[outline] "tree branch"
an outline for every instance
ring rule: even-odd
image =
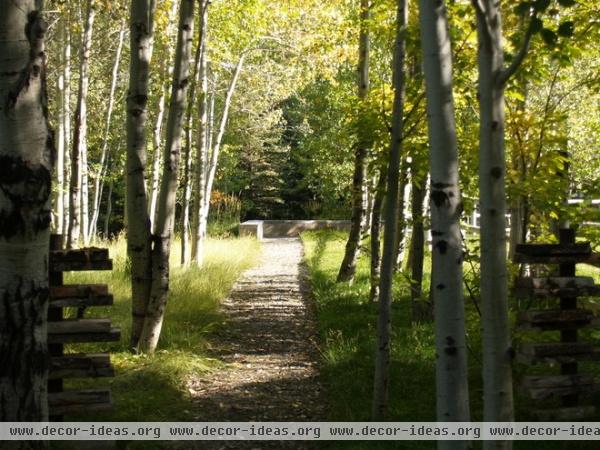
[[[510,66],[499,72],[496,78],[496,84],[499,86],[503,86],[517,70],[521,65],[529,51],[530,43],[534,33],[533,26],[534,22],[537,18],[537,12],[534,12],[530,18],[529,24],[524,37],[523,43],[517,54],[513,60]]]
[[[489,22],[487,12],[484,7],[480,0],[470,0],[476,12],[478,24],[481,24],[480,28],[487,45],[491,47],[493,41],[492,36],[493,35],[491,26]]]

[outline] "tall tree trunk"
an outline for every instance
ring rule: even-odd
[[[364,205],[366,182],[366,162],[369,143],[363,129],[364,124],[358,124],[357,137],[352,185],[352,209],[351,226],[343,260],[340,267],[337,278],[337,282],[353,281],[355,274],[358,257],[360,251],[361,233],[365,219],[365,203]],[[358,92],[359,102],[363,105],[368,94],[369,86],[370,40],[369,30],[370,10],[369,0],[360,0],[360,25],[359,48],[358,77]]]
[[[121,22],[118,42],[116,52],[115,59],[112,70],[111,85],[110,84],[108,103],[105,122],[105,131],[103,139],[100,162],[100,171],[95,179],[94,188],[94,197],[91,221],[86,242],[90,242],[96,232],[97,224],[100,212],[100,206],[104,181],[107,172],[109,155],[109,142],[111,126],[111,122],[114,105],[114,101],[118,79],[120,62],[125,35],[125,23]]]
[[[173,47],[170,43],[176,31],[177,12],[178,2],[174,0],[171,4],[171,8],[168,15],[168,21],[166,29],[166,35],[168,39],[168,44],[165,58],[161,59],[160,64],[160,96],[158,101],[156,121],[153,132],[153,159],[152,166],[150,203],[149,204],[149,213],[151,224],[151,229],[154,233],[157,210],[157,205],[159,193],[162,156],[161,150],[162,146],[162,132],[164,120],[165,106],[168,90],[168,86],[169,68],[171,67],[173,56]]]
[[[149,73],[153,42],[153,20],[155,0],[132,0],[130,19],[130,75],[127,102],[126,128],[127,134],[127,151],[126,168],[127,180],[126,193],[127,247],[131,265],[132,301],[132,325],[130,343],[132,349],[137,347],[144,322],[150,291],[152,278],[151,263],[151,235],[144,178],[146,163],[146,127]]]
[[[61,52],[60,57],[61,66],[57,78],[57,92],[56,96],[57,102],[57,150],[56,173],[56,196],[53,202],[56,205],[54,221],[56,233],[62,235],[63,231],[65,212],[64,198],[65,184],[65,153],[68,148],[65,144],[65,91],[64,69],[65,63],[64,52]],[[60,42],[64,47],[66,40],[68,22],[63,18],[60,22]]]
[[[398,230],[398,223],[396,219],[398,214],[399,173],[401,162],[404,128],[403,114],[404,104],[405,80],[404,66],[406,41],[406,32],[408,17],[408,0],[398,0],[397,21],[397,29],[394,56],[393,77],[394,95],[391,139],[389,161],[387,172],[387,193],[385,200],[384,240],[379,289],[379,313],[377,327],[376,357],[374,379],[374,391],[372,409],[372,420],[381,420],[387,416],[389,393],[390,340],[391,328],[391,309],[396,237]]]
[[[397,199],[398,203],[396,220],[398,221],[395,246],[394,271],[399,271],[402,266],[402,261],[404,260],[407,235],[406,230],[407,222],[405,218],[406,203],[406,193],[409,180],[408,173],[408,164],[406,158],[403,158],[400,165],[400,176]]]
[[[452,58],[447,16],[444,2],[435,3],[428,0],[420,0],[420,24],[426,88],[431,177],[432,269],[436,343],[436,375],[437,421],[469,421],[469,405],[467,359],[463,294],[462,287],[462,245],[460,227],[461,204],[458,172],[459,168],[452,88]],[[466,441],[439,441],[438,449],[466,449],[470,444]]]
[[[210,160],[206,172],[206,185],[203,196],[202,203],[200,204],[197,249],[195,254],[197,263],[202,258],[201,254],[202,242],[206,234],[208,216],[209,212],[212,189],[216,173],[221,144],[225,131],[232,99],[247,53],[252,49],[245,49],[241,54],[233,74],[227,91],[219,126],[218,132],[214,140],[214,145],[210,156]],[[198,167],[197,170],[202,170]]]
[[[210,3],[206,0],[202,0],[201,5],[200,34],[200,63],[198,67],[199,92],[197,104],[198,110],[198,126],[196,132],[196,161],[193,179],[193,200],[191,240],[191,260],[201,267],[203,261],[203,245],[206,229],[206,224],[204,201],[206,189],[209,143],[208,112],[208,104],[207,100],[208,92],[208,63],[207,58],[208,44],[207,40],[208,22],[208,7]]]
[[[190,262],[191,254],[189,250],[190,246],[190,215],[192,195],[192,150],[194,138],[194,127],[193,120],[194,102],[197,86],[201,79],[201,69],[203,61],[203,47],[205,43],[205,34],[204,30],[206,23],[203,15],[207,12],[205,3],[201,1],[200,26],[199,39],[197,45],[194,61],[194,74],[193,81],[190,87],[189,98],[187,108],[186,144],[184,158],[183,189],[183,201],[181,223],[181,264],[185,265]],[[202,111],[200,111],[199,129],[202,129],[206,134],[206,126],[202,126]],[[205,91],[199,96],[206,96]]]
[[[143,329],[139,342],[139,350],[145,353],[152,353],[156,348],[159,339],[168,297],[169,267],[170,244],[172,240],[175,217],[175,207],[181,145],[189,81],[189,70],[192,48],[195,0],[182,0],[180,10],[180,17],[169,111],[166,133],[166,140],[163,165],[164,171],[161,182],[161,187],[155,231],[153,238],[154,246],[152,253],[152,288]]]
[[[499,5],[491,0],[482,0],[476,4],[479,47],[478,55],[480,112],[479,175],[481,226],[480,232],[481,248],[481,283],[484,399],[484,421],[510,422],[514,419],[511,361],[512,348],[509,327],[506,261],[505,202],[504,100],[504,90],[506,82],[516,71],[526,55],[533,32],[534,11],[521,48],[508,68],[504,68],[501,15]],[[491,441],[483,444],[485,449],[512,449],[512,441]]]
[[[372,209],[371,228],[371,250],[370,273],[370,283],[371,285],[369,298],[371,302],[377,301],[379,294],[380,272],[380,249],[381,241],[380,237],[381,225],[381,217],[383,202],[386,194],[387,176],[387,165],[381,167],[378,181],[375,190]]]
[[[424,188],[425,180],[416,180],[413,172],[411,199],[412,225],[410,256],[409,260],[411,277],[411,294],[412,320],[416,322],[428,319],[430,309],[427,303],[423,301],[422,296],[423,265],[424,259],[424,247],[425,241],[424,237],[423,214]]]
[[[109,187],[107,195],[106,204],[106,210],[104,220],[104,235],[105,239],[108,239],[110,235],[109,228],[110,218],[112,211],[112,203],[113,185],[114,183],[112,179],[109,182]]]
[[[39,3],[32,0],[2,2],[0,19],[0,144],[0,261],[0,417],[2,421],[48,421],[47,390],[47,311],[49,295],[48,278],[48,258],[51,212],[50,208],[53,146],[52,136],[47,121],[46,71],[45,66],[44,37],[47,26],[42,18]],[[2,444],[5,449],[46,448],[43,442],[9,441]]]
[[[70,172],[71,163],[70,152],[72,140],[71,117],[71,50],[70,11],[66,10],[67,23],[65,25],[65,37],[63,53],[64,62],[63,69],[64,88],[62,104],[63,108],[64,140],[64,187],[62,191],[63,199],[63,220],[62,229],[63,234],[67,232],[70,221],[70,193],[69,182],[72,178]]]
[[[162,126],[164,121],[164,117],[166,96],[166,88],[162,86],[160,96],[158,101],[156,122],[155,123],[153,131],[153,155],[150,194],[149,215],[151,223],[151,228],[153,231],[156,218],[156,208],[158,199],[160,184],[160,177],[162,154],[161,156]],[[168,73],[164,68],[161,72],[164,74]],[[160,63],[164,67],[166,63],[164,61]]]
[[[87,0],[85,26],[81,45],[79,82],[77,104],[75,115],[75,123],[71,161],[70,202],[70,216],[67,247],[72,248],[78,247],[81,234],[85,237],[87,232],[87,195],[87,97],[89,85],[89,59],[92,36],[93,23],[95,14],[95,5],[94,0]]]

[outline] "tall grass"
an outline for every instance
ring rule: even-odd
[[[219,303],[230,291],[235,281],[243,271],[256,263],[260,250],[259,242],[250,238],[230,239],[207,239],[204,265],[200,268],[192,267],[186,268],[178,266],[180,245],[174,241],[171,259],[170,292],[163,329],[157,352],[153,355],[133,355],[128,349],[131,318],[130,285],[125,239],[120,238],[107,244],[115,268],[109,272],[86,272],[66,274],[65,283],[107,283],[115,301],[112,307],[87,308],[86,317],[110,317],[114,326],[121,328],[121,341],[114,343],[68,345],[68,351],[110,351],[113,364],[116,370],[116,378],[89,380],[70,380],[66,388],[88,388],[110,385],[115,405],[114,412],[90,415],[87,419],[124,421],[151,421],[194,420],[194,413],[186,384],[190,378],[207,372],[222,364],[211,356],[211,348],[216,344],[211,341],[211,331],[225,324],[218,311]]]
[[[337,232],[321,231],[301,234],[305,249],[305,258],[316,303],[322,359],[322,376],[329,407],[329,421],[369,421],[370,417],[373,383],[377,306],[368,302],[369,280],[369,255],[362,255],[358,263],[356,279],[352,285],[335,281],[343,255],[347,234]],[[389,421],[435,421],[435,362],[434,327],[431,323],[411,324],[409,291],[407,278],[398,273],[395,279],[392,313],[391,375]],[[471,421],[482,421],[482,356],[479,315],[467,293],[465,293]],[[531,368],[515,364],[514,376],[515,384],[516,418],[521,421],[536,421],[532,411],[540,406],[523,397],[518,389],[519,379],[525,373],[532,374],[532,368],[543,374],[554,374],[559,369],[543,365]],[[415,441],[411,442],[385,442],[375,443],[345,442],[333,443],[331,448],[374,449],[435,449],[435,442]],[[567,446],[561,442],[539,442],[523,441],[515,443],[515,449],[592,449],[598,446],[590,442],[569,442]],[[514,341],[547,339],[539,334],[519,332],[513,328]],[[588,363],[582,367],[582,373],[600,374],[599,364]],[[600,333],[585,335],[585,341],[600,339]],[[516,301],[511,301],[513,308],[511,315],[514,324]],[[430,261],[426,261],[425,269],[430,272]],[[477,283],[477,277],[468,280],[472,285]],[[470,267],[466,266],[464,271],[469,273]],[[587,274],[596,270],[585,269]],[[426,291],[429,283],[424,282]]]

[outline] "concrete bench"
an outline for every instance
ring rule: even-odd
[[[240,224],[240,236],[249,236],[254,237],[259,240],[262,240],[263,236],[263,221],[259,220],[250,220],[252,221],[247,221]]]
[[[340,220],[250,220],[240,224],[240,236],[253,236],[260,240],[264,238],[297,237],[301,232],[318,230],[331,229],[343,231],[348,231],[350,228],[350,221]]]

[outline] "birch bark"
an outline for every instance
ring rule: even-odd
[[[437,421],[470,421],[467,373],[467,355],[462,284],[462,245],[460,229],[461,202],[459,185],[457,144],[452,89],[452,60],[450,38],[445,3],[420,0],[420,25],[426,87],[431,178],[432,270],[437,361],[436,372]],[[470,444],[466,441],[439,441],[438,449],[466,449]]]
[[[352,209],[351,226],[343,260],[340,267],[337,278],[337,282],[353,281],[358,257],[360,250],[361,231],[365,220],[366,159],[369,144],[362,131],[362,126],[359,124],[358,141],[356,145],[353,177],[352,184]],[[359,48],[358,79],[358,100],[362,104],[367,97],[369,89],[370,36],[368,29],[368,23],[370,19],[370,0],[360,0],[360,25]]]
[[[387,176],[387,194],[385,198],[384,242],[379,287],[379,312],[377,326],[376,357],[374,379],[374,391],[372,409],[372,420],[381,420],[387,416],[389,393],[390,340],[391,328],[391,309],[393,277],[396,251],[396,236],[398,232],[398,203],[404,124],[403,116],[405,87],[404,61],[405,57],[405,36],[408,17],[408,0],[398,0],[397,9],[397,30],[394,55],[393,77],[394,95],[392,123],[392,132],[389,161]]]
[[[4,421],[48,421],[47,392],[47,311],[49,295],[48,278],[48,256],[51,215],[50,205],[53,146],[52,136],[48,126],[44,40],[47,25],[42,18],[39,3],[32,0],[0,2],[0,108],[0,255],[0,376],[0,418]],[[45,448],[44,442],[9,441],[2,444],[6,449]]]
[[[139,341],[139,351],[146,353],[152,353],[156,348],[160,335],[168,298],[169,266],[170,246],[172,238],[175,219],[175,207],[181,145],[186,106],[193,33],[195,0],[182,0],[180,10],[179,29],[177,42],[169,111],[166,133],[166,140],[163,163],[164,172],[161,181],[161,186],[155,230],[153,238],[154,244],[152,252],[152,286],[150,298],[147,307],[144,325]]]
[[[128,255],[131,263],[132,303],[132,326],[130,344],[132,349],[137,347],[142,329],[149,297],[152,277],[151,266],[151,234],[144,178],[146,163],[146,130],[149,75],[152,47],[154,0],[132,0],[130,18],[130,75],[127,102],[126,130],[127,134],[127,152],[126,167],[127,179],[126,194],[127,242]]]

